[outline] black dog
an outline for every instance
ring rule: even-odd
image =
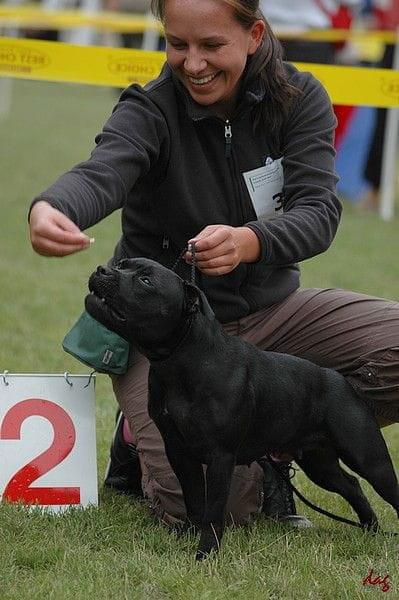
[[[216,319],[203,293],[168,269],[148,259],[126,259],[115,268],[101,267],[90,277],[89,288],[92,293],[86,297],[86,309],[94,318],[132,343],[150,360],[149,389],[149,413],[162,434],[168,459],[181,484],[187,511],[186,528],[194,527],[201,531],[197,560],[218,549],[223,530],[224,513],[235,464],[249,464],[271,451],[289,452],[311,480],[327,490],[341,494],[357,513],[361,526],[376,531],[379,523],[356,479],[341,468],[339,459],[369,482],[380,495],[399,513],[399,488],[387,448],[372,413],[341,375],[332,370],[319,367],[308,361],[289,355],[262,351],[238,338],[225,333]],[[202,464],[206,464],[206,493]]]

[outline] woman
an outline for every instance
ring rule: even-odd
[[[231,335],[238,335],[264,349],[294,354],[341,371],[387,423],[399,420],[399,304],[339,290],[299,289],[299,270],[296,263],[328,249],[339,223],[340,206],[336,196],[333,142],[335,119],[325,90],[309,73],[299,73],[293,66],[282,63],[280,47],[258,7],[257,0],[153,0],[153,12],[164,22],[167,44],[167,62],[160,76],[146,87],[130,86],[124,93],[99,137],[91,158],[64,175],[34,201],[30,216],[32,246],[40,254],[61,256],[87,248],[90,240],[81,232],[118,208],[122,209],[122,236],[116,247],[112,262],[127,256],[148,256],[170,267],[187,242],[195,242],[198,271],[197,284],[204,290],[217,316]],[[128,373],[113,379],[116,396],[134,437],[134,446],[125,445],[128,433],[121,418],[113,444],[108,484],[118,481],[134,492],[135,446],[140,456],[143,492],[157,514],[168,524],[185,517],[181,491],[165,457],[162,441],[146,410],[147,361],[135,352]],[[258,464],[236,469],[228,510],[234,522],[245,523],[253,512],[260,512],[303,526],[309,523],[296,515],[292,494],[267,461],[262,470]],[[181,261],[178,272],[188,278],[190,265]],[[280,461],[280,471],[287,471],[288,464]]]

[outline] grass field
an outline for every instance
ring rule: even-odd
[[[312,530],[291,532],[257,519],[250,528],[227,531],[221,555],[198,566],[193,559],[195,539],[178,540],[153,521],[141,504],[101,491],[99,508],[72,512],[58,517],[28,513],[20,506],[0,505],[0,600],[50,599],[216,600],[249,599],[354,599],[379,597],[383,593],[380,586],[365,587],[361,584],[371,568],[382,577],[389,574],[391,588],[388,598],[399,598],[398,541],[391,535],[370,536],[312,512],[298,503],[298,509],[312,519],[317,526]],[[1,241],[0,266],[0,371],[56,373],[88,371],[62,352],[60,341],[81,310],[89,273],[108,258],[119,235],[119,214],[92,229],[97,241],[88,251],[62,260],[46,259],[33,254],[29,244],[26,213],[30,200],[60,173],[86,156],[92,145],[94,136],[116,100],[115,92],[108,89],[20,81],[13,84],[13,99],[11,113],[0,122],[1,149],[0,154]],[[332,248],[325,254],[303,264],[303,284],[307,286],[348,288],[399,300],[399,219],[385,224],[372,215],[361,215],[346,206],[340,231]],[[100,485],[107,458],[115,407],[109,383],[105,376],[97,376],[97,436]],[[312,500],[337,513],[353,519],[351,511],[342,499],[316,488],[300,474],[295,479],[301,490]],[[384,530],[399,530],[395,513],[364,483],[364,489],[380,517]],[[395,463],[399,465],[399,440],[397,426],[384,430]]]

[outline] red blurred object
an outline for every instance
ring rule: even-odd
[[[351,26],[353,17],[351,10],[348,6],[341,5],[335,13],[330,13],[330,17],[333,28],[338,29],[349,29]]]
[[[393,30],[399,27],[399,0],[390,0],[387,7],[381,8],[378,7],[378,2],[375,3],[374,8],[374,12],[377,22],[377,28],[384,29]]]
[[[353,17],[351,9],[347,5],[340,4],[338,8],[334,13],[328,10],[324,4],[323,0],[317,0],[317,3],[322,10],[329,16],[331,24],[334,29],[349,29],[352,24]],[[352,106],[342,105],[334,105],[333,108],[338,122],[335,134],[335,148],[338,149],[344,137],[353,115],[356,109]],[[345,40],[334,42],[335,50],[341,50],[345,44]]]
[[[340,5],[339,9],[334,13],[330,13],[331,24],[334,29],[349,29],[351,26],[353,17],[350,9],[346,6]],[[336,49],[339,50],[343,48],[345,44],[345,41],[339,41],[334,44]]]
[[[335,142],[334,144],[336,149],[340,149],[339,148],[348,128],[355,113],[355,107],[346,105],[334,105],[333,108],[338,121],[337,127],[335,133]]]
[[[324,4],[323,0],[315,0],[320,9],[329,17],[332,28],[337,29],[349,29],[352,23],[353,17],[351,9],[347,6],[340,4],[338,8],[335,12],[330,11]],[[334,42],[334,47],[338,50],[342,49],[345,44],[345,40]]]

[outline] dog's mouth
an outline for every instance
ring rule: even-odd
[[[89,283],[89,289],[90,293],[86,298],[86,303],[89,313],[95,313],[91,316],[104,316],[112,320],[117,320],[121,322],[126,322],[126,317],[123,311],[123,304],[119,295],[115,293],[115,286],[110,284],[108,281],[103,281],[99,278],[91,277]]]
[[[126,318],[123,312],[118,308],[114,305],[110,303],[106,297],[97,295],[96,291],[91,291],[89,295],[92,301],[94,301],[101,309],[109,312],[114,317],[121,321],[125,322]]]

